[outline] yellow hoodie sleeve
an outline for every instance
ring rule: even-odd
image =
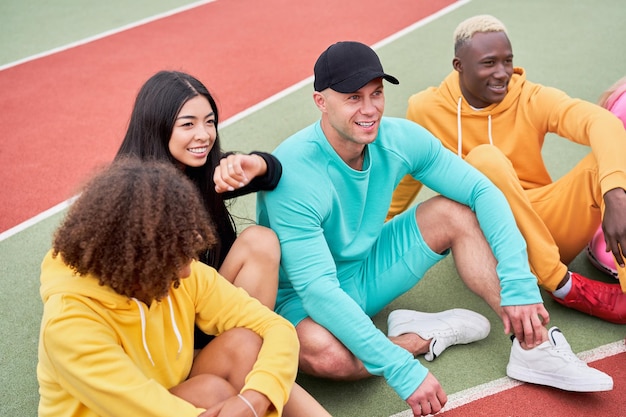
[[[75,276],[59,257],[52,259],[49,253],[42,264],[42,295],[44,306],[40,336],[37,375],[40,388],[39,416],[44,417],[67,417],[172,416],[195,417],[205,411],[170,393],[167,389],[184,381],[191,367],[193,350],[193,322],[195,317],[203,329],[211,334],[219,334],[233,327],[246,327],[259,334],[264,342],[256,364],[247,377],[243,391],[255,390],[267,396],[275,407],[267,415],[275,417],[280,416],[296,377],[299,347],[295,330],[291,324],[250,297],[242,290],[234,287],[212,269],[198,262],[193,262],[191,277],[182,280],[179,288],[171,291],[168,298],[144,308],[145,330],[140,323],[140,313],[135,303],[107,287],[99,286],[96,278]],[[174,335],[179,334],[178,343]]]
[[[254,390],[267,396],[276,409],[268,416],[280,416],[296,378],[299,352],[299,345],[295,329],[289,322],[263,305],[257,300],[251,297],[242,289],[234,286],[220,276],[216,275],[207,279],[198,278],[198,297],[202,294],[210,296],[200,297],[197,304],[197,325],[209,334],[220,334],[232,328],[247,328],[258,334],[264,341],[256,363],[246,378],[245,385],[241,391]],[[210,268],[198,263],[198,272],[201,276]]]
[[[74,296],[58,294],[50,297],[45,304],[39,351],[38,375],[41,397],[39,408],[39,416],[71,417],[88,416],[112,417],[127,416],[197,417],[203,410],[173,395],[157,381],[146,376],[120,345],[119,337],[102,316],[97,314]]]

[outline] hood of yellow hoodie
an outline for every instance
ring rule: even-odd
[[[511,102],[517,100],[522,91],[522,87],[526,79],[526,75],[524,69],[520,67],[515,67],[507,88],[507,93],[502,101],[498,103],[494,103],[478,112],[471,107],[464,97],[461,106],[461,117],[465,114],[479,115],[480,116],[495,115],[507,109],[511,106]],[[459,98],[463,96],[460,87],[459,76],[458,72],[454,70],[443,80],[440,90],[443,98],[451,107],[457,109]]]
[[[50,250],[45,257],[41,265],[40,294],[44,303],[51,297],[57,294],[71,294],[95,300],[107,310],[128,311],[136,309],[140,322],[141,338],[145,354],[154,367],[155,363],[149,345],[149,340],[146,334],[148,314],[144,309],[150,310],[152,306],[146,306],[138,300],[117,293],[108,286],[99,285],[98,279],[92,276],[79,276],[68,266],[63,262],[61,254],[54,258]],[[169,311],[165,313],[157,306],[158,302],[154,300],[153,305],[160,310],[157,314],[161,317],[165,314],[171,317],[171,325],[172,331],[178,343],[177,355],[181,353],[183,346],[183,340],[174,313],[171,300],[169,296],[165,298]]]
[[[134,307],[132,300],[127,297],[117,293],[108,286],[99,285],[98,279],[92,276],[79,276],[68,266],[63,262],[61,254],[53,258],[50,250],[46,255],[41,265],[40,288],[40,294],[44,303],[52,296],[59,293],[67,294],[70,293],[87,297],[97,300],[109,309],[128,310]]]

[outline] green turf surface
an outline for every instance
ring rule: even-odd
[[[16,61],[54,49],[122,27],[182,7],[200,2],[189,0],[109,0],[105,1],[87,0],[56,0],[52,1],[36,0],[1,0],[0,6],[0,65]]]

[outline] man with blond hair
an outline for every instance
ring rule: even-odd
[[[513,66],[513,52],[504,24],[491,15],[480,15],[468,19],[459,24],[454,34],[454,49],[453,70],[438,87],[431,87],[409,98],[407,118],[427,128],[449,149],[483,172],[505,195],[511,207],[517,223],[527,243],[530,266],[539,283],[558,303],[613,323],[626,324],[626,272],[623,265],[626,245],[626,133],[619,119],[601,107],[585,101],[568,97],[564,92],[527,81],[524,69]],[[575,272],[570,272],[567,265],[581,252],[592,238],[601,221],[608,247],[616,259],[622,286],[589,279]],[[579,144],[590,146],[592,151],[567,173],[556,181],[551,180],[541,153],[545,135],[550,132]],[[422,185],[411,177],[405,177],[395,191],[388,219],[407,209]]]

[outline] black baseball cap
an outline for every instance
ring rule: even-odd
[[[393,84],[399,84],[398,79],[385,73],[379,58],[374,50],[368,46],[359,42],[349,41],[342,41],[334,44],[327,48],[319,57],[314,66],[314,91],[320,91],[330,88],[341,93],[354,93],[375,78],[382,78]]]

